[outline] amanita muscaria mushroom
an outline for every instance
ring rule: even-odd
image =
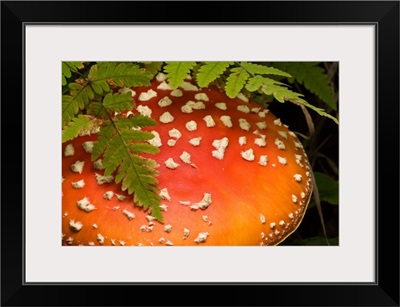
[[[222,245],[226,246],[277,245],[295,231],[304,216],[312,191],[311,177],[308,159],[300,141],[293,132],[268,110],[242,96],[232,99],[216,87],[199,88],[187,79],[178,89],[172,90],[163,75],[159,74],[149,87],[132,88],[136,107],[130,112],[150,116],[158,122],[157,126],[142,128],[156,135],[150,142],[161,150],[158,154],[148,156],[159,164],[158,182],[163,218],[163,223],[154,219],[149,211],[134,205],[132,196],[122,191],[120,184],[115,184],[113,177],[104,177],[100,162],[91,160],[91,147],[97,139],[97,134],[81,136],[63,144],[62,173],[63,177],[62,192],[62,245],[152,245],[156,246],[171,245]]]

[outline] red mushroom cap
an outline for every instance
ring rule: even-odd
[[[304,216],[312,191],[310,168],[307,156],[299,140],[293,132],[268,110],[242,96],[232,100],[216,87],[211,86],[201,89],[188,81],[173,91],[161,76],[148,87],[134,88],[136,105],[132,113],[150,116],[158,122],[157,126],[142,129],[152,132],[155,136],[150,142],[161,150],[158,154],[144,156],[155,160],[159,165],[158,185],[160,190],[163,224],[154,219],[149,212],[133,204],[132,195],[122,192],[120,184],[115,184],[112,178],[103,178],[103,169],[91,161],[90,146],[98,139],[96,134],[79,137],[63,144],[63,219],[62,228],[64,245],[221,245],[226,246],[277,245],[295,231]],[[73,145],[74,154],[68,155],[68,150]]]

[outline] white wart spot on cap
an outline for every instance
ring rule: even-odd
[[[216,107],[221,110],[225,110],[223,111],[227,110],[227,106],[226,103],[222,102],[219,102],[215,104]]]
[[[157,96],[157,92],[155,92],[155,91],[151,89],[146,92],[143,92],[139,95],[138,100],[141,101],[147,101]]]
[[[223,114],[220,118],[222,122],[225,126],[229,128],[233,127],[233,124],[230,116],[224,115]]]
[[[93,148],[94,144],[94,142],[92,141],[87,141],[82,144],[82,145],[86,153],[92,153]]]
[[[196,167],[191,161],[191,156],[188,152],[184,151],[180,156],[180,159],[186,164],[188,164],[194,167]]]
[[[209,98],[206,93],[198,93],[196,94],[195,94],[194,98],[198,100],[209,101]]]
[[[114,176],[110,175],[106,176],[101,175],[97,173],[95,173],[96,180],[98,185],[100,185],[114,181]]]
[[[239,120],[239,125],[242,130],[249,131],[251,126],[249,122],[245,119],[241,118]]]
[[[260,220],[262,224],[265,224],[266,223],[266,219],[264,215],[260,213]]]
[[[259,129],[264,130],[267,128],[267,123],[265,122],[257,122],[256,124]]]
[[[74,182],[71,183],[73,188],[78,189],[80,189],[84,187],[85,185],[85,183],[84,179],[81,179],[81,180]]]
[[[243,136],[239,137],[239,144],[242,146],[246,144],[247,143],[247,139],[246,136]]]
[[[199,146],[202,139],[201,137],[196,137],[198,138],[193,138],[189,140],[189,143],[194,146]]]
[[[283,157],[279,156],[278,155],[278,160],[280,164],[285,165],[287,164],[287,159]]]
[[[267,113],[270,111],[266,109],[265,109],[262,111],[258,112],[258,116],[261,118],[265,118]]]
[[[166,107],[171,105],[172,104],[172,100],[167,96],[159,100],[158,105],[161,107]]]
[[[77,173],[81,174],[83,169],[83,167],[85,163],[84,161],[76,161],[76,162],[72,164],[70,168],[71,168],[71,171]]]
[[[189,237],[190,233],[190,230],[186,228],[184,228],[183,231],[183,239],[185,240]]]
[[[82,200],[77,201],[77,204],[78,208],[86,212],[90,212],[96,209],[96,207],[92,204],[90,203],[89,199],[85,197],[86,198],[80,199]]]
[[[93,165],[94,169],[99,170],[104,170],[103,162],[102,159],[99,159],[95,161],[94,160]]]
[[[236,98],[237,98],[245,102],[249,102],[249,98],[244,95],[244,94],[240,92],[237,96]]]
[[[287,132],[283,131],[278,131],[278,133],[282,138],[287,139]]]
[[[266,146],[266,142],[265,137],[261,137],[259,138],[255,138],[254,143],[256,145],[261,146],[259,147],[264,147]]]
[[[212,156],[220,160],[222,160],[225,154],[225,151],[229,143],[229,139],[226,137],[225,137],[221,139],[217,139],[213,141],[212,146],[216,148],[217,149],[212,151]]]
[[[159,72],[156,77],[156,79],[158,82],[162,82],[166,80],[166,75],[164,73],[160,72]]]
[[[83,225],[82,223],[78,221],[79,222],[74,222],[76,221],[72,219],[71,221],[70,219],[69,225],[71,229],[78,232],[79,231],[82,229]]]
[[[169,131],[169,136],[172,138],[178,139],[181,138],[182,134],[181,133],[178,129],[174,128]]]
[[[165,163],[166,167],[170,169],[175,169],[180,165],[174,161],[173,158],[170,158],[166,160]]]
[[[284,143],[278,138],[274,140],[276,141],[274,142],[278,149],[282,150],[286,150],[284,149],[286,148]]]
[[[196,243],[202,243],[206,242],[207,238],[209,235],[209,233],[207,232],[200,232],[194,241]]]
[[[171,114],[171,113],[167,111],[168,112],[164,112],[159,118],[160,122],[165,123],[171,123],[174,119],[174,118]]]
[[[246,105],[238,105],[237,108],[238,111],[245,113],[250,113],[250,108]]]
[[[65,148],[64,151],[64,155],[65,157],[72,156],[73,156],[75,151],[74,150],[74,146],[72,144],[68,144]]]
[[[176,97],[181,97],[183,96],[183,92],[179,89],[174,89],[170,94],[171,96]]]
[[[194,206],[198,206],[197,207],[204,210],[209,207],[212,203],[211,194],[209,193],[204,193],[202,200],[199,202],[194,204]]]
[[[170,90],[172,89],[170,85],[164,80],[164,81],[157,86],[157,89],[162,90]]]
[[[205,122],[207,127],[213,127],[215,126],[215,122],[212,117],[211,115],[208,115],[203,118],[203,119]]]
[[[103,194],[103,198],[107,200],[111,200],[114,194],[115,193],[111,191],[107,191],[107,192]]]
[[[283,125],[282,124],[280,118],[277,119],[273,121],[274,125],[279,126]]]
[[[135,218],[135,214],[125,209],[122,211],[122,214],[126,216],[128,219],[129,220],[133,220],[131,219]]]
[[[162,145],[162,143],[160,135],[157,131],[154,130],[150,132],[154,135],[153,139],[149,140],[148,139],[148,143],[156,147],[161,147]]]
[[[242,158],[248,161],[254,161],[255,157],[254,153],[252,148],[249,149],[245,151],[242,151],[241,154]]]
[[[293,176],[294,178],[297,182],[301,182],[302,178],[302,175],[300,174],[296,174]]]
[[[258,163],[262,166],[267,166],[268,158],[266,155],[261,155]]]
[[[189,131],[193,131],[197,130],[197,123],[193,120],[190,121],[185,124],[186,129]]]
[[[98,241],[101,245],[104,244],[105,238],[104,236],[99,233],[98,235],[97,233],[97,239]]]
[[[161,189],[159,194],[161,198],[169,201],[171,200],[171,197],[170,196],[167,188],[162,188],[164,189]]]
[[[170,233],[172,230],[172,225],[169,224],[164,226],[164,231],[168,233]]]
[[[140,114],[144,116],[151,117],[152,111],[148,106],[139,105],[136,109]]]
[[[198,87],[189,82],[185,82],[187,81],[183,82],[180,86],[180,88],[181,88],[186,91],[197,91],[199,90]]]

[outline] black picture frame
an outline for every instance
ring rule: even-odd
[[[181,1],[28,1],[2,1],[1,7],[1,188],[1,306],[127,306],[131,305],[174,306],[192,305],[277,306],[399,306],[399,93],[399,1]],[[24,144],[25,140],[23,116],[24,104],[24,23],[58,24],[81,23],[133,23],[201,24],[205,23],[230,25],[251,23],[302,24],[372,24],[376,26],[376,142],[376,224],[377,228],[376,271],[376,282],[365,284],[340,283],[302,284],[276,283],[272,284],[254,283],[203,283],[95,284],[25,284],[23,275],[24,253],[23,227],[24,223]]]

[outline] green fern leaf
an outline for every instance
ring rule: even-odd
[[[63,86],[67,84],[67,78],[69,78],[73,75],[72,74],[71,72],[75,72],[79,69],[83,67],[83,66],[82,62],[62,62],[62,84]]]
[[[92,151],[92,161],[94,161],[98,159],[109,145],[109,143],[112,137],[115,132],[115,127],[113,126],[111,121],[105,121],[100,129],[100,130],[98,134],[98,140],[94,143]]]
[[[138,115],[132,115],[128,117],[115,117],[104,122],[98,135],[98,139],[94,144],[92,154],[93,161],[103,155],[103,165],[105,168],[104,175],[108,176],[116,172],[115,182],[118,183],[122,181],[122,190],[128,190],[129,195],[134,193],[134,200],[137,206],[142,206],[146,209],[151,208],[153,216],[162,222],[160,203],[160,198],[157,192],[157,179],[155,178],[159,173],[154,169],[158,166],[155,161],[141,157],[140,154],[154,154],[159,152],[158,148],[145,142],[155,137],[152,133],[140,130],[132,130],[133,127],[142,127],[156,125],[155,121],[149,117]]]
[[[110,90],[109,82],[114,82],[117,86],[124,87],[131,87],[146,86],[150,85],[150,81],[153,75],[150,72],[141,70],[139,66],[135,64],[131,63],[105,62],[101,62],[97,64],[92,66],[89,72],[88,79],[90,84],[95,92],[101,95],[105,92],[109,92]]]
[[[171,88],[176,88],[181,85],[186,77],[190,72],[196,64],[196,62],[166,62],[164,69],[166,76],[169,81]]]
[[[282,103],[286,101],[290,101],[294,103],[299,105],[303,105],[315,111],[319,114],[323,116],[327,117],[335,121],[336,124],[339,121],[334,117],[327,113],[323,109],[315,107],[302,98],[303,95],[292,91],[284,84],[275,80],[266,77],[256,76],[257,77],[250,78],[248,83],[245,88],[251,92],[258,91],[256,90],[260,89],[267,95],[271,95],[278,101]]]
[[[78,136],[83,131],[92,129],[94,125],[94,121],[93,118],[87,117],[89,116],[80,115],[77,117],[73,118],[71,122],[66,126],[64,128],[62,132],[62,141],[63,143],[67,141],[71,140]]]
[[[88,115],[92,115],[100,119],[107,119],[109,118],[109,114],[101,102],[97,101],[90,101],[86,108],[86,112]]]
[[[292,76],[299,84],[303,84],[306,89],[317,96],[325,103],[334,110],[337,110],[337,106],[333,94],[328,77],[323,68],[320,67],[318,62],[284,62],[280,63],[272,64],[275,66],[280,67],[284,70],[289,72]]]
[[[157,122],[153,119],[151,117],[138,114],[132,114],[127,118],[121,118],[114,122],[116,128],[121,130],[125,129],[136,128],[147,127],[156,126]]]
[[[129,145],[128,148],[135,154],[156,154],[160,152],[159,148],[149,144],[141,143],[137,143],[135,144]]]
[[[200,87],[205,87],[207,86],[216,79],[223,73],[224,73],[229,66],[233,64],[233,62],[205,62],[205,64],[200,67],[196,76],[196,78],[197,82]]]
[[[94,94],[90,88],[85,84],[82,85],[74,82],[69,84],[70,91],[70,95],[62,95],[62,126],[65,126],[80,110],[84,109],[89,100],[93,98]]]
[[[241,62],[243,63],[239,64],[251,74],[254,75],[274,75],[281,76],[289,78],[292,76],[286,72],[283,71],[273,67],[269,67],[262,65],[251,63],[246,62]]]
[[[110,112],[120,112],[126,110],[131,110],[133,107],[132,97],[130,93],[129,92],[125,94],[112,94],[110,93],[105,96],[103,100],[103,105],[106,110]]]
[[[137,155],[131,155],[125,158],[119,168],[116,178],[116,182],[118,183],[122,181],[122,190],[128,190],[129,195],[130,194],[134,193],[134,201],[136,205],[142,207],[146,210],[151,208],[151,212],[154,217],[161,222],[164,221],[161,212],[160,203],[161,197],[157,193],[158,189],[157,185],[159,181],[155,178],[158,174],[158,172],[154,170],[157,165],[155,161],[150,159],[145,159]]]
[[[248,72],[242,67],[236,67],[231,69],[231,73],[226,80],[225,91],[228,97],[233,98],[235,98],[243,88],[245,86],[246,82],[250,76]]]
[[[164,62],[145,62],[144,65],[145,69],[153,75],[151,76],[154,76],[161,70],[163,63]]]

